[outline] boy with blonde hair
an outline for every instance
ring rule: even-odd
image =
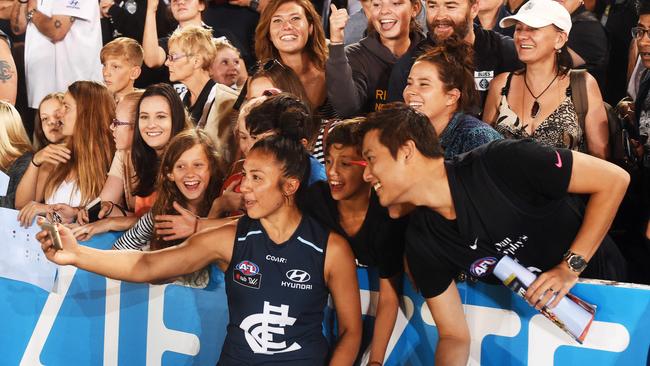
[[[141,73],[141,67],[143,63],[143,50],[138,42],[130,38],[120,37],[110,42],[103,47],[100,53],[100,58],[102,65],[102,73],[104,81],[108,89],[114,96],[115,101],[118,102],[126,95],[135,90],[134,83]]]

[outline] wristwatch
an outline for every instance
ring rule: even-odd
[[[573,272],[580,273],[585,269],[588,263],[581,255],[572,252],[568,250],[563,257],[568,266]]]
[[[257,11],[257,10],[259,6],[259,0],[251,0],[249,5],[248,7],[252,10]]]
[[[36,10],[35,9],[31,9],[33,10],[28,11],[26,15],[26,19],[27,23],[30,23],[32,20],[34,14]]]

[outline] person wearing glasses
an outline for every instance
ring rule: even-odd
[[[650,1],[645,0],[639,2],[639,17],[637,26],[631,29],[644,70],[642,74],[638,93],[634,105],[635,117],[638,128],[638,142],[636,149],[641,162],[641,168],[639,176],[640,198],[637,212],[630,216],[635,224],[642,227],[642,240],[645,245],[636,248],[645,248],[645,256],[634,255],[633,258],[647,258],[650,252],[650,158],[650,73],[648,69],[650,65]],[[637,259],[635,263],[639,273],[637,283],[648,283],[650,279],[650,270]]]
[[[588,108],[582,122],[574,103],[573,94],[579,92],[571,88],[572,59],[566,43],[572,26],[570,14],[563,6],[553,0],[531,0],[519,10],[517,14],[500,20],[502,26],[515,26],[514,41],[518,57],[524,65],[523,69],[517,72],[500,74],[490,84],[483,115],[483,120],[493,125],[504,137],[518,139],[531,138],[538,142],[549,146],[582,151],[603,159],[607,158],[608,144],[608,122],[601,94],[595,79],[587,73],[583,74]]]
[[[403,267],[404,235],[408,219],[390,219],[387,208],[381,207],[376,193],[372,191],[370,183],[364,181],[363,174],[366,164],[361,155],[361,141],[358,132],[359,126],[366,122],[364,117],[357,118],[336,122],[327,134],[325,148],[325,165],[327,180],[314,183],[308,189],[306,211],[324,225],[347,240],[354,254],[357,267],[363,268],[370,267],[368,273],[370,283],[372,288],[379,288],[379,295],[373,331],[363,336],[362,353],[355,364],[370,365],[383,365],[388,343],[396,320],[399,304],[399,296]]]
[[[54,204],[65,204],[59,213],[69,222],[74,218],[78,207],[84,206],[100,195],[115,151],[109,127],[110,122],[115,116],[115,104],[112,96],[105,86],[93,81],[77,81],[69,86],[64,96],[61,133],[68,138],[65,145],[49,145],[57,148],[49,149],[47,154],[36,154],[20,182],[16,194],[16,208],[21,209],[18,218],[22,226],[29,227],[36,215],[52,213],[55,209]]]
[[[96,234],[111,231],[120,231],[125,230],[132,226],[137,218],[132,214],[135,210],[135,197],[132,193],[134,186],[137,182],[137,177],[131,159],[131,150],[133,139],[136,116],[136,109],[144,91],[140,90],[126,94],[117,105],[114,119],[110,126],[115,144],[116,150],[104,187],[99,196],[101,200],[101,209],[96,222],[89,223],[88,211],[82,208],[77,215],[77,223],[82,225],[73,229],[75,236],[81,240],[87,240]]]

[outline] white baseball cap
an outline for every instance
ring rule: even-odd
[[[528,26],[535,28],[541,28],[553,24],[559,28],[568,35],[572,25],[571,18],[569,13],[564,6],[557,2],[552,0],[530,0],[514,15],[503,18],[499,23],[500,27],[504,28],[512,26],[519,22],[523,23]]]

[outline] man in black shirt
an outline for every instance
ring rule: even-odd
[[[473,45],[474,51],[475,83],[481,97],[481,110],[491,80],[499,73],[513,71],[522,67],[518,60],[512,39],[490,30],[486,30],[472,22],[478,13],[478,4],[476,0],[427,0],[426,17],[428,36],[415,47],[400,58],[392,69],[388,89],[388,102],[403,101],[402,93],[405,87],[410,70],[416,58],[427,49],[443,41],[451,36],[455,35]]]
[[[623,279],[625,265],[614,243],[606,239],[606,234],[629,182],[628,174],[613,164],[581,153],[542,146],[531,140],[499,140],[445,162],[434,130],[427,118],[407,106],[394,104],[385,110],[371,114],[363,128],[363,155],[368,164],[363,177],[372,184],[383,206],[413,205],[418,207],[412,214],[406,236],[406,252],[407,262],[417,287],[425,298],[437,326],[440,338],[436,353],[436,363],[466,364],[469,347],[469,332],[465,322],[460,298],[453,279],[461,270],[481,279],[490,273],[478,270],[488,257],[498,258],[509,255],[533,271],[542,272],[529,288],[524,297],[539,309],[555,295],[555,300],[547,306],[553,308],[576,283],[581,272],[587,277]],[[590,194],[586,209],[582,212],[577,201],[570,199],[569,193]]]

